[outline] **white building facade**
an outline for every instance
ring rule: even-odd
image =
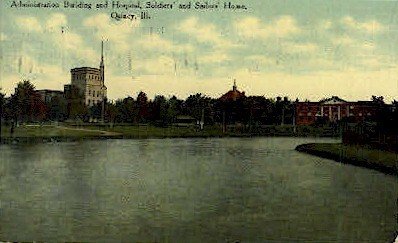
[[[82,67],[71,69],[71,85],[78,88],[83,98],[83,101],[85,105],[90,107],[97,104],[102,102],[107,96],[107,88],[105,85],[104,65],[103,46],[103,42],[102,44],[100,68]]]

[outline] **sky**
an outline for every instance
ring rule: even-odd
[[[246,5],[246,10],[223,10],[223,1],[206,1],[211,4],[219,3],[221,8],[214,10],[178,10],[178,4],[190,2],[181,0],[157,2],[174,3],[174,9],[147,9],[151,19],[117,20],[111,17],[112,12],[135,14],[141,11],[108,8],[87,10],[66,8],[48,9],[10,7],[13,1],[1,0],[0,5],[0,87],[10,96],[19,80],[30,79],[37,89],[51,89],[62,90],[64,84],[70,83],[70,69],[83,66],[98,67],[100,60],[101,40],[104,40],[105,62],[105,80],[108,90],[108,97],[113,100],[130,96],[135,97],[143,90],[151,100],[157,93],[169,97],[174,95],[182,99],[198,92],[216,99],[229,90],[235,78],[239,90],[249,95],[261,95],[266,97],[287,96],[292,99],[317,101],[335,95],[348,101],[369,100],[372,95],[384,96],[387,102],[398,98],[398,1],[327,0],[259,0],[235,1],[231,3]],[[83,3],[103,3],[107,1],[87,0]],[[50,2],[49,1],[27,0],[22,3]],[[122,3],[138,3],[130,0],[120,1]],[[62,6],[65,2],[52,0]],[[74,0],[69,3],[84,2]],[[142,7],[147,2],[141,1]]]

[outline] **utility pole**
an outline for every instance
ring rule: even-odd
[[[204,126],[204,108],[202,108],[202,111],[200,125],[200,130],[203,130]]]
[[[105,103],[105,98],[103,93],[102,96],[102,100],[101,115],[101,119],[103,125],[105,121],[104,118]]]
[[[104,65],[104,44],[102,40],[101,45],[101,60],[100,64],[101,80],[102,88],[101,86],[102,99],[101,116],[101,121],[103,125],[105,121],[105,119],[104,121],[105,97],[105,86],[104,81],[105,83]]]

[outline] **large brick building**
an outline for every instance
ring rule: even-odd
[[[90,107],[99,103],[103,101],[107,96],[107,87],[105,86],[104,65],[103,44],[102,42],[100,68],[82,67],[71,69],[71,85],[65,85],[64,89],[66,94],[70,93],[73,86],[79,90],[79,91],[83,100],[82,99],[82,103]]]
[[[42,89],[44,90],[39,90],[35,91],[40,95],[41,100],[45,102],[46,103],[50,103],[53,99],[54,98],[60,99],[64,99],[64,93],[62,91],[56,90]]]
[[[295,102],[295,125],[311,125],[320,120],[328,122],[336,122],[342,120],[344,118],[354,122],[359,122],[371,117],[375,115],[380,108],[380,107],[377,103],[370,101],[363,101],[351,102],[343,100],[336,96],[316,102]]]

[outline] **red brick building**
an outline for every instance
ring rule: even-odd
[[[342,99],[334,95],[333,97],[316,102],[295,102],[295,125],[309,125],[313,124],[317,121],[321,120],[331,122],[336,122],[346,118],[353,122],[359,122],[371,117],[375,115],[380,108],[380,106],[375,103],[371,101],[365,101],[349,102]]]

